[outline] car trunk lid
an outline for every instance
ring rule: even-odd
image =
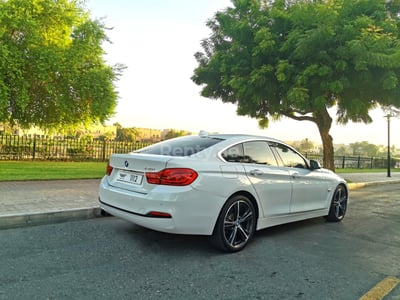
[[[165,168],[171,157],[167,156],[135,153],[131,153],[129,154],[114,154],[110,156],[109,164],[113,169],[111,173],[108,177],[108,181],[111,186],[141,193],[146,193],[154,187],[154,185],[147,183],[145,173],[148,172],[157,172]]]

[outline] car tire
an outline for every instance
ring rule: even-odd
[[[335,189],[330,206],[329,213],[326,217],[327,220],[333,222],[337,222],[342,221],[345,216],[347,209],[348,196],[348,192],[344,185],[340,185]]]
[[[221,250],[228,252],[236,252],[245,248],[253,236],[255,231],[257,218],[254,206],[251,200],[247,197],[243,195],[236,195],[227,200],[220,213],[211,238],[212,244]]]
[[[100,216],[105,217],[113,216],[111,214],[102,209],[100,211]]]

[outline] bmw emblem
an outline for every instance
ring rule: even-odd
[[[126,168],[130,165],[129,164],[127,160],[125,160],[124,164]]]

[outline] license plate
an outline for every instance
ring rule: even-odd
[[[118,174],[118,180],[123,182],[140,185],[142,183],[143,175],[139,174],[139,173],[122,170],[120,170]]]

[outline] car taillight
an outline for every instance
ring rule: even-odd
[[[108,162],[106,170],[106,175],[109,176],[111,175],[113,168]]]
[[[178,186],[185,186],[191,184],[198,176],[197,172],[191,169],[187,168],[167,168],[169,169],[164,169],[158,172],[147,172],[146,175],[147,182],[151,184],[167,185]]]

